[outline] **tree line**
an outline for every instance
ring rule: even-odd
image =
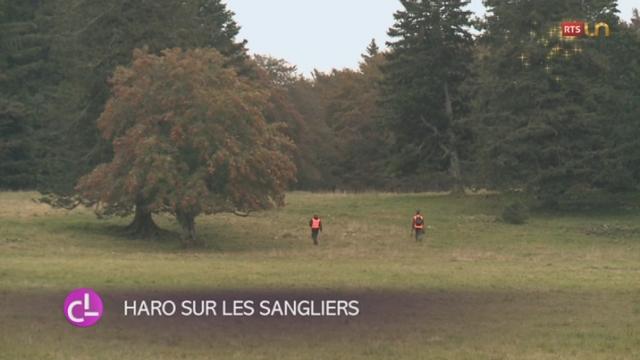
[[[277,143],[291,141],[285,152],[295,170],[295,177],[283,168],[289,188],[309,190],[381,190],[404,191],[447,190],[460,193],[469,188],[527,191],[551,207],[563,197],[595,191],[625,192],[639,189],[640,177],[640,19],[637,10],[630,23],[620,20],[615,0],[527,0],[514,2],[486,0],[487,17],[474,19],[465,0],[401,0],[385,51],[374,41],[364,50],[359,68],[314,73],[311,78],[302,77],[287,60],[249,54],[246,42],[238,39],[239,27],[231,12],[221,0],[157,1],[40,0],[20,1],[0,0],[0,189],[33,189],[60,195],[76,194],[95,168],[118,159],[117,130],[105,131],[108,114],[116,121],[142,121],[142,115],[131,118],[114,112],[113,95],[124,70],[146,60],[149,68],[167,66],[165,56],[189,56],[195,68],[203,57],[234,74],[211,75],[211,89],[226,78],[250,84],[235,90],[249,92],[232,100],[230,89],[216,88],[229,95],[227,108],[259,102],[260,121],[280,128]],[[609,24],[612,36],[570,40],[561,36],[559,23],[570,18]],[[190,121],[187,117],[177,120],[187,132]],[[196,53],[196,49],[213,49],[218,55]],[[105,175],[95,177],[95,181],[117,181]],[[224,118],[230,121],[245,121],[235,115]],[[60,196],[57,201],[72,201]]]

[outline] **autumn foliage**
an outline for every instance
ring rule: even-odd
[[[225,66],[226,59],[213,49],[197,49],[193,50],[169,49],[158,56],[136,49],[131,67],[118,67],[111,79],[112,95],[98,121],[98,126],[103,136],[113,143],[114,155],[111,162],[99,166],[80,180],[77,189],[84,197],[103,204],[121,214],[131,213],[136,207],[146,214],[165,212],[175,215],[185,232],[184,242],[195,243],[195,218],[200,214],[266,209],[283,204],[285,189],[294,180],[296,170],[291,159],[294,144],[283,134],[280,122],[268,123],[263,115],[269,107],[270,89],[259,82],[238,75],[233,68]]]

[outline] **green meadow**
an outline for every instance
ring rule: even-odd
[[[97,219],[90,209],[54,210],[32,201],[36,193],[1,193],[0,198],[0,359],[607,359],[640,359],[640,208],[631,206],[607,210],[587,210],[567,212],[533,212],[525,225],[508,225],[499,219],[503,207],[513,199],[504,195],[482,194],[455,197],[441,194],[328,194],[290,193],[284,208],[243,217],[231,215],[202,216],[197,219],[198,235],[206,245],[197,249],[182,249],[178,240],[179,225],[169,216],[156,216],[157,223],[168,232],[159,240],[145,241],[128,238],[120,230],[130,219]],[[80,287],[91,287],[107,298],[120,294],[153,292],[215,294],[220,291],[325,292],[371,296],[386,304],[363,309],[362,319],[354,318],[348,323],[325,321],[259,323],[250,321],[218,327],[206,319],[187,325],[161,320],[120,323],[106,310],[102,322],[92,329],[75,329],[62,316],[62,303],[68,291]],[[424,242],[416,243],[410,236],[411,217],[416,208],[423,210],[429,229]],[[308,219],[316,212],[323,218],[324,228],[318,248],[313,246],[308,231]]]

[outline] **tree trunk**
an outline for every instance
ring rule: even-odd
[[[455,134],[453,130],[454,118],[453,109],[448,87],[446,80],[444,86],[446,115],[449,121],[449,125],[447,129],[447,137],[449,152],[449,171],[453,181],[452,189],[452,193],[457,195],[464,194],[464,188],[462,179],[461,168],[458,151],[457,150],[457,143]]]
[[[460,195],[465,193],[464,186],[462,180],[461,169],[459,157],[458,152],[453,144],[450,151],[450,155],[449,162],[450,160],[449,168],[451,176],[453,180],[452,193],[456,195]]]
[[[153,220],[151,212],[145,207],[141,201],[136,203],[135,211],[135,215],[133,221],[128,225],[126,229],[129,234],[138,238],[149,239],[159,236],[160,230]]]
[[[187,213],[177,213],[177,219],[181,226],[183,231],[182,238],[182,243],[184,247],[190,247],[198,244],[196,233],[195,224],[195,216],[191,214]]]

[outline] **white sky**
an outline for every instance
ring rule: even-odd
[[[400,2],[395,0],[225,0],[229,8],[236,13],[235,18],[242,28],[239,38],[249,40],[248,47],[252,53],[265,54],[284,59],[297,66],[301,73],[308,75],[314,68],[324,71],[343,67],[355,68],[360,60],[360,56],[373,37],[382,48],[388,39],[386,32],[393,23],[393,13],[400,8]],[[640,0],[618,0],[621,16],[625,21],[630,19],[633,7],[640,7]],[[477,15],[482,15],[484,11],[481,0],[472,0],[471,8]]]

